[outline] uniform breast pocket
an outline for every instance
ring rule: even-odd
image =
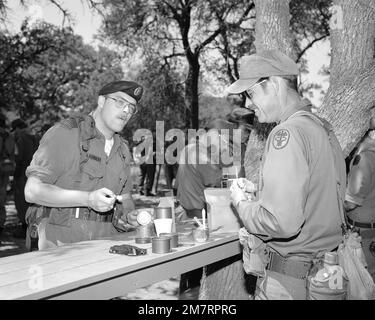
[[[104,174],[104,170],[99,164],[93,163],[92,162],[94,161],[89,161],[82,169],[82,173],[80,179],[78,179],[80,183],[80,189],[82,190],[91,191],[102,186],[99,184],[102,182]]]
[[[102,168],[99,166],[88,165],[83,168],[83,171],[88,178],[89,179],[91,180],[103,178],[104,173]]]

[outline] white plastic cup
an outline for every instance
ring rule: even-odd
[[[174,221],[170,218],[162,218],[160,219],[155,219],[154,222],[155,227],[157,235],[159,236],[161,232],[162,233],[171,233],[172,231],[172,221]]]

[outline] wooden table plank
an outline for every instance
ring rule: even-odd
[[[132,257],[110,254],[108,251],[111,245],[122,243],[134,244],[134,240],[122,241],[116,239],[98,240],[83,242],[65,246],[50,250],[23,254],[13,260],[11,256],[0,260],[0,299],[38,299],[61,294],[63,292],[78,290],[75,294],[68,292],[65,296],[76,296],[81,298],[91,292],[94,297],[108,297],[115,292],[123,292],[121,294],[131,291],[140,286],[148,285],[151,281],[155,282],[215,261],[212,259],[221,260],[223,255],[234,255],[240,252],[237,233],[225,234],[213,234],[210,241],[206,243],[176,248],[172,253],[159,255],[151,253],[151,244],[137,246],[147,248],[149,254],[144,256]],[[38,270],[42,272],[42,288],[37,288],[37,282],[33,280]],[[230,250],[224,253],[221,247],[227,245]],[[215,250],[215,257],[209,254]],[[103,292],[105,286],[108,293]],[[27,259],[28,255],[32,259]]]

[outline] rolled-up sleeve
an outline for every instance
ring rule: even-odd
[[[60,125],[56,125],[48,130],[42,138],[40,142],[39,147],[35,153],[30,164],[26,170],[26,176],[29,177],[34,176],[39,178],[44,183],[54,184],[64,172],[71,168],[73,161],[73,156],[77,147],[77,134],[76,130],[64,128]]]
[[[309,171],[308,165],[304,152],[304,146],[297,130],[288,126],[284,128],[279,128],[270,134],[270,138],[268,150],[263,168],[263,188],[261,191],[259,201],[255,202],[242,201],[239,205],[239,213],[246,227],[250,233],[259,235],[266,239],[275,238],[289,238],[299,233],[305,220],[304,211],[308,191]]]

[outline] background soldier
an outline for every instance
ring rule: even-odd
[[[348,223],[354,226],[360,228],[360,234],[362,238],[362,245],[369,271],[375,281],[375,118],[371,118],[370,129],[361,143],[350,164],[350,171],[348,177],[348,182],[345,200],[345,206],[347,213]]]
[[[15,169],[13,177],[13,187],[15,207],[16,207],[18,217],[21,224],[19,228],[12,235],[17,238],[25,238],[27,226],[25,219],[26,212],[29,205],[25,199],[24,190],[27,179],[25,173],[26,169],[30,163],[34,153],[38,147],[38,142],[36,137],[32,135],[26,123],[20,119],[15,119],[11,124],[15,142]]]
[[[5,116],[0,113],[0,237],[2,235],[5,223],[6,217],[6,211],[5,207],[7,195],[7,188],[9,181],[9,177],[13,174],[14,170],[14,141],[13,137],[9,133],[7,129]]]

